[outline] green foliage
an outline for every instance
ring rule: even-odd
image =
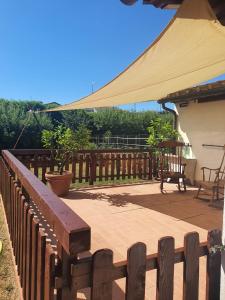
[[[48,112],[47,114],[49,118],[50,118],[53,125],[54,126],[56,126],[62,123],[63,121],[63,113],[59,111],[56,111],[52,112]],[[52,103],[45,104],[45,109],[52,109],[57,107],[61,105],[55,102],[50,102]]]
[[[147,128],[149,135],[147,142],[150,146],[154,147],[160,142],[164,140],[172,140],[177,138],[178,136],[178,132],[175,130],[174,130],[172,125],[167,121],[162,120],[162,119],[158,117],[152,120],[151,119],[150,126]]]
[[[91,132],[84,124],[80,124],[82,125],[79,125],[77,131],[76,129],[75,133],[76,149],[78,150],[89,149],[91,136]]]
[[[152,111],[140,112],[133,112],[117,109],[108,108],[110,109],[99,110],[95,113],[93,113],[93,117],[95,130],[95,135],[103,135],[106,131],[110,131],[114,135],[127,135],[127,134],[131,135],[146,134],[146,129],[149,125],[150,121],[154,118],[160,114]]]
[[[72,151],[76,150],[89,149],[91,146],[90,142],[91,132],[88,128],[81,124],[75,132],[68,128],[63,125],[59,125],[53,130],[42,130],[42,136],[41,140],[42,140],[43,147],[47,149],[51,149],[52,159],[55,159],[58,169],[58,171],[61,175],[63,172],[63,170],[66,163],[71,157]]]
[[[95,148],[95,145],[89,143],[87,147],[85,138],[90,139],[91,132],[93,136],[101,135],[105,136],[105,144],[107,147],[107,140],[111,135],[115,136],[131,135],[131,136],[148,134],[147,127],[151,126],[153,120],[160,118],[164,124],[165,123],[172,124],[172,115],[168,113],[162,113],[151,111],[139,112],[127,111],[116,108],[100,109],[95,112],[88,112],[84,110],[80,110],[60,112],[54,112],[35,114],[37,120],[34,118],[33,113],[29,113],[29,110],[37,111],[56,107],[60,104],[55,103],[43,104],[42,102],[34,101],[17,101],[0,99],[0,148],[8,149],[13,147],[25,124],[26,125],[25,129],[19,142],[16,148],[42,148],[41,137],[41,133],[44,129],[51,131],[59,125],[69,128],[78,136],[82,136],[80,144],[77,146],[81,149],[85,147],[91,148],[89,147]],[[87,132],[80,135],[79,130]]]
[[[53,130],[43,130],[41,139],[44,148],[52,150],[51,151],[52,159],[54,159],[57,165],[58,170],[57,170],[61,175],[63,172],[63,170],[66,163],[70,158],[71,154],[71,150],[72,151],[76,149],[76,144],[74,132],[69,128],[65,128],[63,125],[59,125]]]
[[[82,125],[83,125],[92,131],[96,128],[94,128],[93,117],[93,113],[89,113],[84,110],[76,110],[72,111],[66,111],[62,112],[63,119],[62,123],[63,122],[65,126],[70,128],[74,131],[76,131],[79,126]]]
[[[44,129],[51,129],[52,125],[51,120],[47,114],[36,114],[37,121],[34,117],[33,114],[28,111],[32,110],[36,111],[38,110],[42,110],[46,107],[40,102],[34,101],[11,101],[0,99],[0,148],[3,149],[3,148],[8,149],[13,147],[25,124],[27,125],[20,140],[16,148],[41,148],[41,131]]]

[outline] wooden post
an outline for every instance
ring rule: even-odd
[[[196,232],[192,232],[194,233],[189,233],[185,235],[184,242],[184,257],[183,278],[183,299],[186,300],[198,300],[199,288],[199,234]]]
[[[149,172],[148,179],[151,180],[153,179],[153,155],[151,149],[149,152]]]
[[[91,153],[90,166],[90,179],[89,184],[92,185],[93,185],[93,184],[95,180],[96,174],[95,175],[96,169],[96,158],[95,153]]]
[[[112,300],[112,277],[113,259],[113,255],[112,251],[107,249],[103,249],[96,252],[93,256],[92,274],[91,293],[91,299],[94,300]]]
[[[145,298],[145,288],[146,266],[146,245],[143,243],[137,243],[128,249],[127,256],[127,268],[126,289],[126,300],[144,300]]]
[[[207,271],[206,292],[206,299],[209,300],[220,300],[220,277],[221,257],[221,253],[220,251],[216,251],[216,253],[211,252],[211,248],[212,248],[217,245],[221,245],[221,232],[218,230],[214,230],[208,233],[208,244],[209,254],[207,258]],[[223,296],[221,300],[225,297]]]
[[[164,237],[159,240],[158,247],[158,261],[157,280],[157,284],[156,299],[159,300],[172,300],[173,298],[173,293],[174,271],[174,238],[172,237]]]
[[[73,259],[72,257],[68,255],[60,244],[59,243],[57,247],[58,253],[58,255],[60,259],[61,275],[62,279],[62,285],[60,290],[58,291],[59,295],[59,299],[64,300],[68,300],[72,299],[76,300],[76,291],[75,291],[72,289],[71,266]]]

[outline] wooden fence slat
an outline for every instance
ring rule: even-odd
[[[207,257],[207,270],[206,291],[206,299],[209,300],[219,300],[220,298],[220,279],[221,259],[221,252],[219,251],[213,254],[210,249],[216,245],[222,245],[221,232],[220,230],[213,230],[208,233],[208,246],[209,252],[211,252]]]
[[[11,178],[10,183],[10,188],[5,181],[3,186],[5,192],[7,187],[8,188],[10,192],[10,209],[11,213],[10,224],[10,236],[12,244],[12,248],[13,246],[13,237],[14,219],[14,196],[15,198],[14,189],[15,188],[14,185],[15,181]],[[3,191],[4,204],[5,206],[5,203],[6,197]],[[7,179],[5,172],[4,173],[4,178],[6,182],[6,177]],[[8,216],[9,218],[9,215]]]
[[[143,153],[143,174],[142,174],[144,179],[147,179],[147,153]]]
[[[116,157],[116,179],[119,180],[120,179],[120,175],[121,163],[121,158],[120,154],[117,154]]]
[[[18,182],[14,181],[14,185],[11,187],[13,188],[12,195],[13,195],[12,200],[12,239],[11,237],[13,249],[15,252],[15,233],[16,229],[15,231],[16,223],[16,211],[15,207],[16,199],[16,195],[17,183]]]
[[[157,281],[157,290],[156,299],[159,300],[172,300],[173,298],[173,292],[174,270],[174,238],[172,237],[164,237],[159,240],[158,245],[158,260]]]
[[[47,300],[54,300],[54,282],[55,264],[55,254],[49,242],[46,246],[45,261],[45,274],[44,293],[44,299]]]
[[[20,222],[19,217],[19,209],[20,193],[21,190],[20,189],[18,185],[16,189],[15,208],[15,219],[16,225],[15,230],[16,228],[15,235],[16,244],[15,246],[14,253],[16,264],[17,266],[18,264],[19,247],[20,240],[19,239],[19,226]]]
[[[153,156],[151,151],[150,150],[148,156],[149,162],[148,167],[149,165],[148,175],[148,179],[151,180],[153,179]]]
[[[32,261],[31,257],[32,253],[32,222],[34,215],[34,214],[31,209],[28,210],[27,229],[27,234],[26,253],[26,294],[26,299],[24,296],[24,300],[30,300],[31,290],[31,265]]]
[[[126,155],[124,152],[122,155],[122,179],[125,179],[126,175]]]
[[[76,181],[76,155],[77,154],[73,153],[72,158],[72,183],[75,183]]]
[[[25,297],[26,276],[26,253],[27,235],[27,219],[29,207],[27,202],[24,203],[23,220],[24,220],[23,225],[23,244],[22,265],[22,269],[21,284],[23,289],[24,299]]]
[[[136,166],[137,168],[136,163],[137,163],[136,158],[136,153],[133,154],[132,163],[132,170],[133,174],[132,174],[134,179],[136,179],[136,173],[137,169]]]
[[[183,300],[198,300],[199,286],[199,234],[196,232],[192,232],[194,233],[189,233],[185,235],[184,242],[184,257],[183,278]]]
[[[22,192],[20,189],[19,193],[18,204],[18,224],[19,222],[18,227],[18,242],[19,240],[18,244],[17,255],[17,261],[18,273],[20,276],[20,261],[21,255],[20,250],[21,252],[22,235],[22,216],[21,211],[23,195],[22,196]]]
[[[43,300],[44,294],[44,285],[45,267],[45,260],[46,242],[46,237],[44,232],[40,227],[38,234],[38,247],[37,266],[37,285],[36,283],[37,289],[37,300]]]
[[[114,175],[115,177],[114,173],[115,175],[115,156],[112,152],[111,157],[111,180],[114,180]]]
[[[36,300],[37,292],[37,265],[38,247],[38,237],[39,225],[39,221],[37,218],[33,218],[32,221],[32,252],[31,271],[31,300]]]
[[[90,179],[89,184],[92,185],[93,185],[94,181],[95,183],[96,177],[96,157],[95,153],[91,153],[91,157],[90,170]]]
[[[103,167],[104,159],[103,154],[100,154],[98,157],[98,167],[99,173],[98,171],[99,181],[102,181],[103,173]]]
[[[83,155],[79,155],[79,183],[82,183],[83,175]]]
[[[132,178],[131,177],[131,170],[132,158],[130,153],[128,154],[127,169],[128,179]]]
[[[26,201],[24,196],[22,196],[21,199],[21,213],[20,211],[21,219],[21,233],[20,250],[20,255],[19,264],[18,269],[19,267],[20,281],[22,285],[23,271],[23,259],[24,251],[23,253],[24,237],[24,227],[25,217],[24,219],[25,203]]]
[[[45,184],[46,182],[45,174],[46,172],[46,157],[44,154],[42,157],[42,161],[44,162],[41,169],[42,169],[42,180]]]
[[[90,155],[88,154],[86,154],[85,159],[85,182],[88,182],[89,180],[90,175],[88,174],[90,174],[89,169],[90,171]]]
[[[73,288],[72,290],[71,279],[71,266],[72,258],[68,255],[60,244],[58,244],[57,247],[57,253],[60,259],[60,268],[61,276],[63,279],[63,283],[62,287],[58,290],[57,296],[57,300],[68,300],[72,299],[73,300],[77,300],[76,296],[76,292]]]
[[[18,183],[16,183],[14,187],[14,232],[13,245],[14,255],[16,254],[16,250],[17,238],[17,205],[18,189]]]
[[[4,204],[6,212],[7,222],[9,227],[10,237],[12,240],[12,203],[14,195],[13,192],[14,194],[13,186],[14,188],[14,180],[11,176],[9,183],[10,183],[10,189],[9,187],[10,193],[9,201],[6,204],[4,201]],[[5,177],[3,173],[2,176],[2,181],[3,181]],[[1,192],[3,197],[4,197],[3,192],[2,190]],[[5,182],[4,184],[4,188],[6,186]]]
[[[38,156],[35,152],[34,156],[33,163],[34,174],[37,178],[39,174],[38,173],[38,164],[37,166],[38,160]]]
[[[106,154],[105,157],[105,180],[107,181],[109,177],[109,154]]]
[[[143,243],[137,243],[128,249],[127,258],[127,267],[126,288],[126,300],[144,300],[145,298],[145,288],[146,266],[146,245]]]
[[[141,179],[142,177],[142,155],[140,152],[138,155],[138,178]]]
[[[107,249],[103,249],[98,251],[94,253],[93,258],[92,273],[91,296],[91,300],[111,300],[112,298],[112,279],[113,257],[113,253],[111,250]]]

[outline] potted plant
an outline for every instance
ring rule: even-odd
[[[78,148],[76,141],[74,132],[69,128],[64,127],[63,125],[59,125],[53,130],[42,130],[42,143],[44,148],[50,149],[51,153],[51,159],[55,162],[57,166],[57,170],[52,172],[48,172],[44,175],[50,187],[55,194],[60,196],[68,193],[72,178],[72,173],[64,169],[65,165],[69,160],[71,158],[72,152]]]

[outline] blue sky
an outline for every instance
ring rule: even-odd
[[[95,91],[110,80],[120,72],[140,54],[158,35],[167,24],[175,12],[173,11],[156,9],[150,5],[142,5],[142,1],[133,6],[125,6],[118,0],[96,0],[92,1],[76,0],[40,0],[36,1],[28,0],[0,0],[0,36],[1,40],[0,55],[0,98],[16,99],[39,100],[46,102],[56,101],[62,104],[78,99],[90,93],[93,81]],[[158,104],[136,104],[136,110],[151,109],[158,109]],[[135,109],[134,104],[127,108]]]

